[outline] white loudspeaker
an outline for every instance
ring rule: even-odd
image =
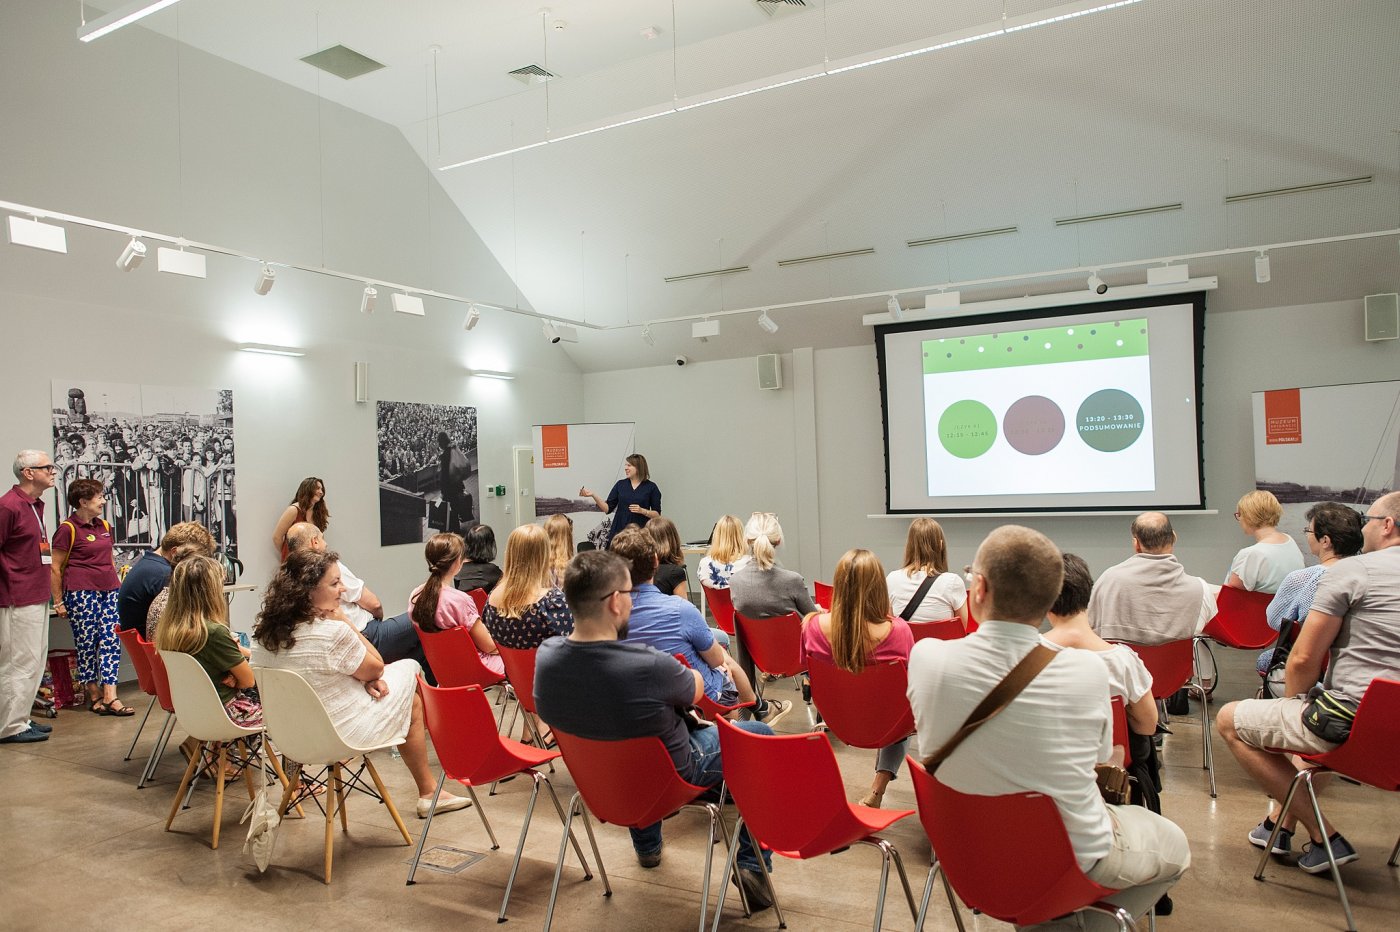
[[[369,387],[368,383],[369,373],[369,362],[357,361],[354,365],[354,379],[355,401],[359,403],[367,403],[369,399]]]
[[[765,390],[776,390],[782,388],[782,372],[780,358],[777,354],[764,354],[756,357],[757,361],[758,387]]]
[[[1394,294],[1367,295],[1364,300],[1365,312],[1365,340],[1372,341],[1394,340],[1400,337],[1400,295]]]

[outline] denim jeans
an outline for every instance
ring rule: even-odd
[[[712,726],[690,733],[691,758],[689,767],[681,774],[682,778],[697,786],[716,786],[723,778],[718,726]],[[658,822],[645,827],[629,829],[634,849],[639,856],[660,852],[662,846],[662,824]],[[740,867],[752,870],[760,870],[755,851],[755,846],[746,828],[738,840],[737,861]],[[774,732],[768,725],[754,720],[735,723],[740,729],[755,734],[770,735]],[[771,866],[771,852],[764,850],[763,855],[765,864]]]

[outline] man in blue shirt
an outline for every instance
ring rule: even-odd
[[[632,607],[626,641],[645,643],[666,654],[683,656],[687,664],[701,674],[706,696],[722,705],[751,702],[756,698],[751,683],[737,663],[716,639],[698,609],[686,599],[660,592],[653,582],[658,563],[657,547],[651,535],[638,528],[627,528],[613,538],[609,549],[628,563],[633,589]],[[791,709],[793,702],[773,699],[765,703],[753,716],[771,726]]]

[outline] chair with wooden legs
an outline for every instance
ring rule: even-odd
[[[263,706],[266,731],[282,754],[302,767],[309,766],[328,771],[325,810],[324,882],[330,884],[332,875],[333,835],[334,815],[339,811],[342,831],[348,833],[348,821],[345,809],[347,792],[355,789],[383,803],[401,834],[405,845],[412,845],[412,840],[369,755],[394,746],[356,747],[343,740],[316,693],[300,675],[293,671],[254,667]],[[282,817],[293,803],[300,784],[294,779],[287,785],[277,814]],[[373,786],[364,783],[363,774],[367,771]],[[352,771],[354,757],[360,759],[360,765]]]
[[[206,749],[214,753],[217,762],[212,764],[215,799],[211,848],[218,849],[225,792],[225,768],[230,759],[230,748],[236,750],[232,760],[241,770],[251,799],[257,794],[252,773],[262,771],[256,762],[263,729],[242,727],[230,720],[207,673],[190,654],[172,651],[159,651],[168,676],[171,699],[178,712],[180,723],[199,744],[197,751],[192,754],[174,798],[165,828],[169,832],[200,766],[204,762]],[[284,789],[289,785],[275,755],[269,755]]]

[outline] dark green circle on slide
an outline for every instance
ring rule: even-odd
[[[952,403],[939,418],[938,431],[940,443],[949,454],[962,459],[974,459],[983,455],[992,447],[997,435],[997,420],[990,408],[980,401],[968,399]]]
[[[1116,389],[1104,389],[1090,395],[1080,406],[1076,420],[1077,430],[1082,440],[1092,449],[1107,453],[1119,452],[1131,446],[1142,435],[1144,422],[1143,409],[1137,399],[1127,392]]]

